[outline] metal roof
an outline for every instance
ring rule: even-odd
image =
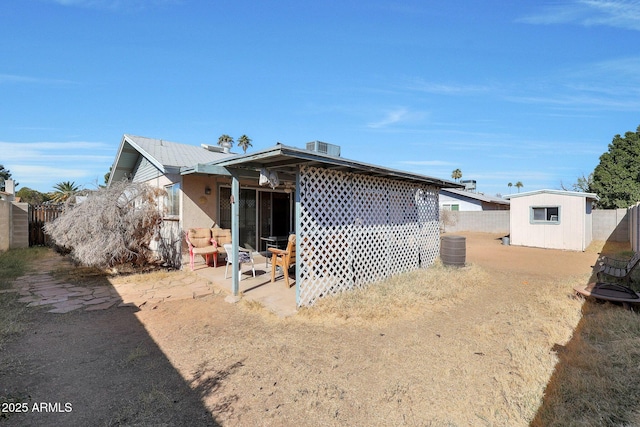
[[[513,198],[524,197],[542,193],[562,195],[570,196],[583,197],[595,200],[599,200],[598,195],[594,193],[590,193],[571,191],[546,189],[537,190],[528,192],[507,195],[503,196],[508,199]]]
[[[489,196],[480,193],[476,193],[464,190],[451,188],[443,188],[440,192],[449,192],[449,193],[489,203],[501,204],[506,205],[510,205],[509,201],[502,198]]]
[[[438,187],[453,187],[463,188],[464,186],[455,182],[432,177],[383,167],[360,162],[336,156],[332,156],[304,149],[295,148],[278,143],[276,146],[253,153],[240,155],[211,162],[207,164],[195,164],[194,166],[180,169],[182,174],[198,173],[227,174],[224,170],[235,169],[241,176],[244,171],[248,176],[252,176],[263,168],[282,173],[295,176],[298,166],[303,165],[334,170],[387,178],[404,181],[434,185]]]
[[[213,152],[201,147],[162,140],[125,134],[122,139],[117,155],[112,167],[109,183],[121,180],[132,173],[141,155],[145,158],[163,173],[179,173],[180,168],[200,163],[206,163],[215,161],[235,155],[227,153]]]

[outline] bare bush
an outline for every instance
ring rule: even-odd
[[[453,226],[457,224],[457,212],[446,209],[440,209],[440,228],[441,232],[446,232],[447,226]]]
[[[74,205],[67,205],[63,214],[54,221],[45,226],[45,232],[49,234],[55,244],[70,253],[74,260],[84,265],[98,267],[109,267],[129,263],[140,265],[150,262],[152,258],[152,252],[149,247],[151,240],[158,236],[162,220],[162,214],[157,202],[158,196],[165,194],[163,190],[153,188],[145,184],[131,183],[123,181],[98,190],[90,194],[84,202]]]

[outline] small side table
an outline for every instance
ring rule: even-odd
[[[261,237],[260,240],[265,242],[265,267],[267,267],[270,261],[268,249],[273,248],[285,249],[288,241],[289,236],[269,236],[265,237]]]

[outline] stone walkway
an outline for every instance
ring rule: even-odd
[[[38,271],[17,278],[14,283],[14,288],[3,292],[17,292],[21,295],[20,302],[27,303],[28,307],[41,306],[48,306],[48,312],[55,313],[66,313],[77,310],[91,311],[98,310],[103,310],[116,306],[120,307],[131,306],[142,308],[153,308],[157,303],[168,300],[174,300],[198,298],[214,293],[214,289],[211,284],[196,275],[182,272],[175,272],[162,279],[137,283],[111,284],[92,286],[79,286],[55,278],[50,272],[65,265],[66,260],[59,256],[51,256],[39,262]]]

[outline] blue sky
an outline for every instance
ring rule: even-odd
[[[123,133],[192,144],[215,143],[221,134],[252,137],[254,151],[280,143],[300,147],[315,139],[341,145],[343,157],[446,179],[459,167],[465,179],[476,179],[479,192],[509,194],[508,183],[523,182],[522,191],[568,186],[592,172],[614,135],[636,130],[640,122],[640,2],[616,0],[509,1],[344,0],[334,1],[154,0],[12,0],[0,4],[0,161],[22,186],[49,192],[56,183],[69,180],[84,188],[96,188],[114,160]]]

